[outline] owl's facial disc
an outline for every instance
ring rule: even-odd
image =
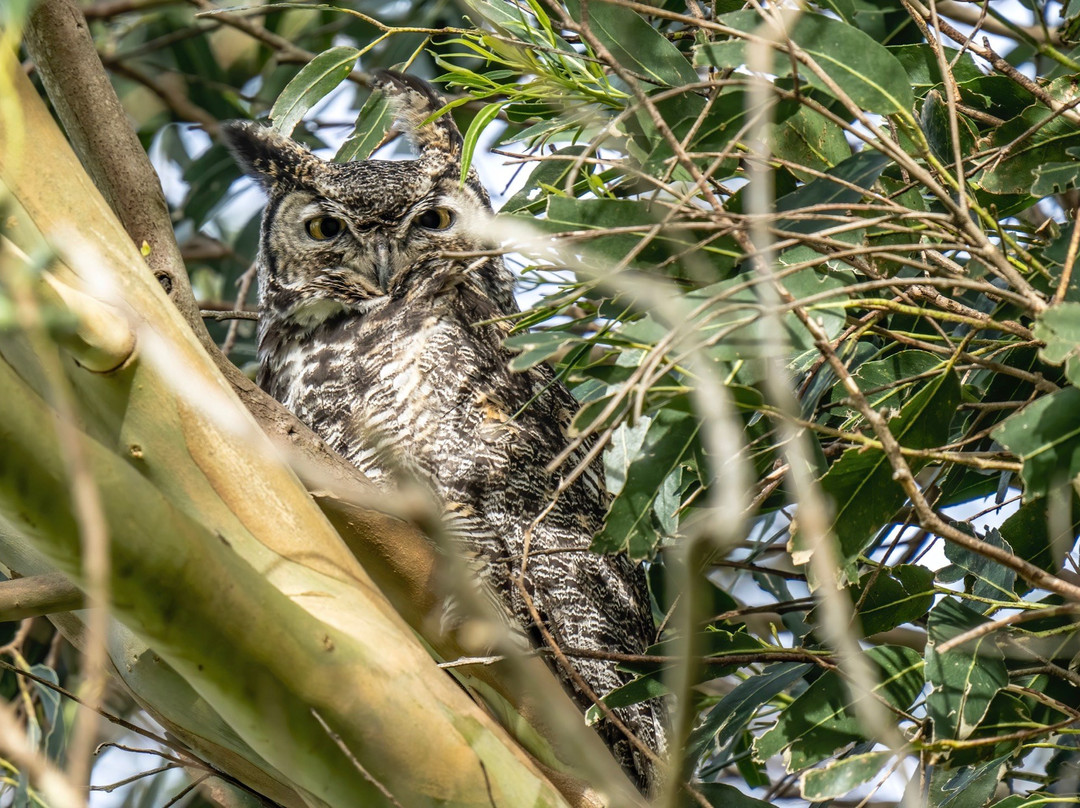
[[[414,295],[441,294],[457,285],[463,262],[445,257],[449,253],[471,250],[481,243],[491,209],[479,181],[460,184],[458,171],[437,178],[416,171],[413,163],[369,161],[363,163],[335,164],[319,161],[310,183],[276,187],[264,218],[261,284],[280,316],[305,328],[313,328],[343,313],[367,312],[386,301]]]
[[[305,326],[313,326],[342,311],[354,310],[365,301],[382,295],[371,268],[372,262],[368,255],[370,238],[344,207],[307,190],[295,190],[271,201],[273,215],[264,227],[261,249],[264,257],[260,279],[269,294],[277,294],[280,309],[287,318]]]

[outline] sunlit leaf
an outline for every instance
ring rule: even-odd
[[[654,504],[663,481],[690,453],[701,425],[691,413],[670,409],[663,409],[654,416],[638,455],[627,469],[624,486],[612,502],[603,529],[593,540],[593,548],[600,552],[626,551],[633,558],[647,557],[653,553],[659,537],[652,521]]]
[[[290,135],[307,112],[340,84],[351,72],[360,53],[355,47],[339,46],[322,52],[303,67],[281,93],[270,112],[270,119],[275,129],[283,134]]]
[[[658,85],[675,85],[697,82],[697,75],[683,54],[662,35],[635,12],[627,8],[603,1],[583,3],[578,0],[568,0],[566,5],[574,19],[582,19],[582,11],[588,9],[584,20],[598,39],[608,48],[619,62]]]
[[[1028,502],[1046,495],[1053,487],[1080,477],[1080,388],[1068,387],[1040,398],[1009,418],[992,432],[993,437],[1022,460],[1021,476],[1024,482],[1024,501]]]
[[[472,163],[473,155],[478,139],[492,121],[497,118],[504,105],[501,101],[486,105],[476,114],[464,136],[461,159],[460,182],[464,183]]]
[[[1074,385],[1080,384],[1080,303],[1065,301],[1057,304],[1045,310],[1038,316],[1033,332],[1036,339],[1044,343],[1040,351],[1041,358],[1052,365],[1065,365],[1066,375]]]
[[[868,111],[883,114],[902,112],[910,113],[914,104],[914,96],[903,66],[888,50],[865,33],[841,21],[821,15],[803,12],[783,34],[814,60],[820,68],[856,105]],[[720,43],[696,47],[695,64],[699,66],[738,67],[746,64],[747,40],[739,38]],[[776,37],[776,32],[765,26],[757,12],[740,11],[719,16],[718,23],[760,37]],[[812,70],[800,64],[799,75],[811,85],[827,92],[834,91]],[[773,61],[773,72],[781,76],[790,74],[793,60],[786,54],[777,52]]]
[[[547,360],[574,342],[576,337],[563,331],[554,330],[550,331],[534,331],[510,336],[505,341],[506,347],[518,352],[510,362],[510,369],[516,371],[521,371]]]
[[[988,621],[953,598],[944,598],[930,612],[926,658],[926,679],[931,688],[927,701],[927,712],[933,723],[933,738],[962,739],[969,737],[986,713],[994,696],[1009,683],[1003,654],[996,645],[994,634],[985,634],[941,653],[936,649],[941,645]]]
[[[387,97],[379,92],[369,97],[359,112],[355,128],[339,149],[334,158],[336,162],[344,162],[367,159],[379,145],[392,125],[394,116]]]
[[[885,764],[894,755],[890,750],[850,756],[830,763],[822,768],[808,770],[801,778],[800,789],[804,799],[815,801],[839,798],[876,776]]]
[[[637,678],[605,695],[603,699],[604,704],[611,708],[626,707],[653,698],[657,698],[667,695],[671,692],[658,677],[650,675],[645,675]],[[593,725],[603,717],[603,713],[597,705],[593,705],[586,711],[585,720],[587,724]]]

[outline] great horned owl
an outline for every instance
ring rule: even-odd
[[[484,577],[534,643],[542,643],[525,601],[512,581],[528,551],[525,586],[548,630],[562,648],[641,654],[654,635],[644,571],[624,556],[601,556],[585,550],[602,523],[609,499],[597,461],[555,498],[560,477],[544,470],[567,444],[567,429],[579,405],[547,365],[511,373],[505,316],[516,311],[512,276],[498,256],[474,257],[487,246],[478,234],[491,212],[489,198],[474,169],[460,182],[462,137],[449,114],[425,123],[445,103],[428,84],[408,76],[383,71],[376,84],[394,102],[400,124],[419,153],[415,161],[325,162],[292,140],[254,122],[233,122],[222,127],[226,139],[245,171],[260,181],[270,197],[263,216],[258,269],[260,319],[258,332],[259,384],[377,483],[389,484],[392,470],[408,468],[429,485],[443,506],[449,528],[484,564]],[[655,785],[654,765],[605,720],[599,730],[630,776],[647,792]],[[616,715],[647,745],[657,752],[664,750],[662,709],[655,701],[619,710]],[[604,695],[629,679],[610,662],[578,658],[575,668],[596,693]],[[583,709],[591,704],[563,671],[557,672]],[[585,446],[566,462],[568,470],[583,460]]]

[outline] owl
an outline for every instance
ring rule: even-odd
[[[507,316],[517,312],[512,275],[480,236],[491,213],[489,198],[473,168],[461,182],[462,137],[449,114],[430,120],[445,104],[432,87],[416,78],[386,71],[376,75],[376,86],[392,100],[399,123],[419,155],[412,161],[325,162],[294,141],[260,124],[240,121],[224,124],[223,135],[242,168],[262,185],[269,197],[262,221],[259,260],[258,383],[377,484],[392,487],[397,474],[408,473],[429,487],[442,508],[449,532],[480,565],[481,574],[526,637],[538,647],[544,644],[532,610],[561,648],[570,651],[577,673],[601,696],[630,680],[613,662],[573,657],[573,650],[642,653],[655,634],[643,568],[623,556],[602,556],[586,549],[602,524],[609,501],[599,460],[558,493],[564,474],[582,462],[589,447],[583,446],[554,475],[545,469],[568,444],[567,432],[579,404],[547,365],[511,372]],[[629,775],[645,793],[656,788],[656,767],[617,728],[602,720],[599,731]],[[615,712],[652,751],[664,752],[664,715],[659,702],[645,702]],[[584,710],[592,703],[565,671],[555,666],[566,688]],[[526,600],[514,581],[524,559]]]

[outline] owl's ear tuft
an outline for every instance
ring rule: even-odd
[[[379,70],[374,73],[374,88],[383,92],[390,99],[400,127],[420,154],[422,159],[438,157],[447,162],[456,162],[460,160],[463,141],[461,133],[450,114],[446,112],[431,122],[423,123],[446,105],[445,101],[430,84],[413,76],[387,70]]]
[[[268,190],[280,187],[292,187],[311,179],[321,161],[302,145],[267,126],[254,121],[236,120],[223,123],[220,129],[223,139],[243,171],[255,179]]]

